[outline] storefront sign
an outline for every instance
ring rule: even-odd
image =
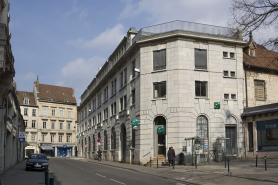
[[[220,109],[220,102],[214,102],[214,109]]]
[[[274,129],[278,129],[278,120],[270,120],[266,121],[261,121],[257,122],[257,129],[260,130]]]
[[[157,131],[158,134],[164,134],[165,132],[165,127],[163,126],[158,126]]]
[[[18,138],[19,140],[19,142],[25,142],[25,138]]]
[[[137,119],[132,119],[131,122],[132,122],[132,126],[138,126],[139,124],[139,120]]]
[[[63,145],[63,148],[67,148],[67,145]]]

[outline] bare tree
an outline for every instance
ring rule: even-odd
[[[246,36],[250,32],[261,29],[273,29],[273,27],[277,33],[278,27],[278,0],[232,0],[232,4],[231,11],[232,17],[229,21],[230,27],[235,28],[242,29],[243,33],[243,36]],[[273,38],[269,38],[265,40],[263,44],[274,50],[278,51],[278,36]]]

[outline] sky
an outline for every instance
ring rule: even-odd
[[[137,31],[144,27],[167,22],[178,20],[221,26],[228,26],[227,22],[230,15],[230,0],[123,0],[9,0],[10,4],[10,22],[9,27],[12,34],[11,42],[12,50],[15,60],[15,70],[16,72],[14,80],[17,84],[17,90],[32,92],[34,82],[39,76],[39,82],[43,84],[55,85],[74,88],[76,99],[79,105],[81,95],[95,76],[98,70],[105,62],[130,28],[135,27]]]

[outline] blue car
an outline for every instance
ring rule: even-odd
[[[46,169],[48,170],[49,165],[47,157],[45,154],[33,154],[27,159],[26,164],[26,171],[31,170],[29,169],[38,170],[46,170]]]

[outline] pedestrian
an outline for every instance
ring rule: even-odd
[[[98,155],[98,161],[101,161],[102,151],[99,149],[98,153],[97,151]]]
[[[171,147],[169,147],[169,149],[167,153],[167,154],[169,165],[170,166],[172,162],[172,166],[173,165],[174,153],[173,154],[174,150],[173,151]]]
[[[173,155],[172,165],[174,166],[175,164],[175,160],[176,156],[175,155],[175,151],[171,145],[171,148]]]

